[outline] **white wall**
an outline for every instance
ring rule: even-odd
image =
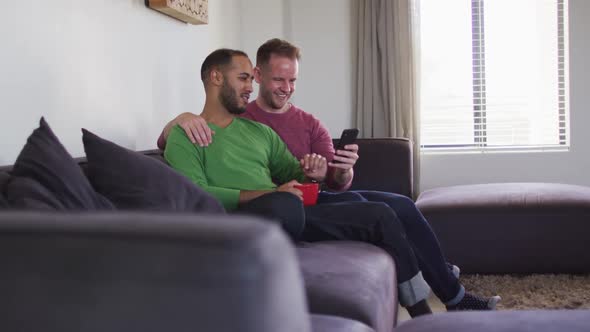
[[[302,49],[302,57],[297,89],[294,100],[296,105],[318,117],[328,128],[332,136],[339,137],[343,129],[352,127],[353,119],[352,94],[352,32],[351,28],[352,16],[352,0],[299,0],[288,1],[291,5],[291,36],[286,36]]]
[[[183,111],[200,112],[205,97],[199,75],[200,65],[205,56],[216,47],[236,45],[239,40],[240,0],[214,0],[209,3],[210,21],[208,25],[192,26],[168,17],[145,7],[144,0],[54,0],[50,1],[11,1],[0,10],[0,108],[1,116],[0,165],[12,164],[32,129],[36,127],[40,117],[44,116],[71,154],[75,156],[84,155],[79,128],[84,127],[106,138],[133,149],[146,149],[155,147],[155,141],[163,125],[174,116]]]
[[[352,23],[352,0],[285,0],[281,1],[271,0],[256,0],[259,7],[252,9],[250,20],[257,21],[258,25],[242,30],[242,37],[256,47],[274,33],[291,40],[303,49],[303,58],[300,69],[300,77],[295,98],[295,103],[316,116],[329,128],[332,135],[337,137],[342,129],[352,125],[353,108],[351,99],[352,81],[351,51],[353,36],[350,27]],[[421,166],[421,190],[441,186],[476,183],[515,181],[546,181],[590,185],[590,131],[587,127],[590,122],[589,100],[587,91],[590,86],[589,64],[590,54],[590,40],[586,37],[590,30],[590,0],[570,0],[570,10],[571,124],[571,149],[567,152],[535,153],[489,153],[485,154],[423,155]],[[273,23],[266,27],[259,21],[270,17]]]

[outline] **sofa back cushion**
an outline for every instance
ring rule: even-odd
[[[390,192],[401,194],[411,198],[414,193],[413,182],[413,175],[412,142],[404,138],[367,138],[355,140],[359,147],[359,158],[354,168],[354,178],[350,190],[372,190]],[[339,142],[337,139],[333,141],[335,145]]]
[[[60,142],[44,119],[41,118],[39,127],[33,131],[19,155],[11,171],[11,176],[31,179],[20,182],[27,186],[28,190],[19,190],[23,188],[14,185],[8,186],[5,194],[9,202],[22,202],[21,208],[35,208],[51,206],[58,210],[114,210],[114,205],[101,195],[95,192],[90,183],[78,165]]]
[[[157,159],[145,155],[119,146],[88,131],[83,129],[83,141],[87,159],[86,166],[88,177],[96,190],[106,196],[120,209],[133,209],[167,211],[224,213],[224,209],[218,201],[185,177]]]

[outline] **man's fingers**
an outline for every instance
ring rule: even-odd
[[[196,137],[195,136],[193,132],[191,127],[184,124],[181,124],[181,127],[185,132],[190,141],[194,144],[197,143]]]
[[[202,129],[200,133],[201,133],[201,136],[205,135],[204,136],[203,138],[208,142],[206,143],[211,143],[212,141],[212,131],[209,127],[206,122],[203,118],[198,118],[197,120],[198,126]]]
[[[348,158],[337,155],[335,155],[334,154],[333,161],[328,164],[329,166],[338,168],[342,169],[346,169],[351,168],[355,165],[356,161],[355,159]],[[340,163],[335,163],[334,161],[338,161]]]
[[[339,150],[335,153],[339,156],[350,157],[348,158],[354,159],[358,159],[358,155],[356,152],[345,150]]]
[[[308,165],[308,159],[305,157],[303,157],[300,161],[301,166],[303,170],[307,170],[309,166]]]
[[[211,142],[210,138],[209,129],[207,125],[203,125],[202,123],[198,122],[194,124],[193,129],[193,130],[197,132],[199,144],[201,144],[201,146],[208,146]]]
[[[325,158],[319,155],[316,158],[315,157],[313,169],[315,169],[313,170],[320,169],[325,165]]]
[[[325,162],[325,158],[322,156],[314,153],[309,156],[309,167],[311,170],[315,170],[321,168]]]
[[[308,170],[311,168],[312,164],[312,160],[311,155],[307,154],[302,158],[302,166],[304,170]]]
[[[355,153],[358,152],[359,148],[357,144],[349,144],[344,146],[344,149]]]
[[[302,200],[303,200],[303,192],[300,190],[296,188],[290,188],[292,189],[288,192],[290,192],[297,196]]]
[[[191,129],[192,134],[195,138],[196,143],[200,146],[202,147],[208,145],[205,143],[207,143],[200,134],[199,130],[193,126],[190,126],[190,131]]]

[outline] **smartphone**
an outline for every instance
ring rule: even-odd
[[[336,147],[334,148],[337,150],[344,150],[345,145],[353,144],[355,141],[359,133],[359,130],[355,128],[351,128],[353,129],[347,129],[343,130],[343,131]]]

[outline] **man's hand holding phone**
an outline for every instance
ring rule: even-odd
[[[348,171],[352,169],[359,157],[358,154],[358,145],[354,143],[358,135],[358,129],[345,129],[342,133],[341,137],[336,148],[335,154],[333,159],[328,165],[335,168],[342,170],[344,172]]]

